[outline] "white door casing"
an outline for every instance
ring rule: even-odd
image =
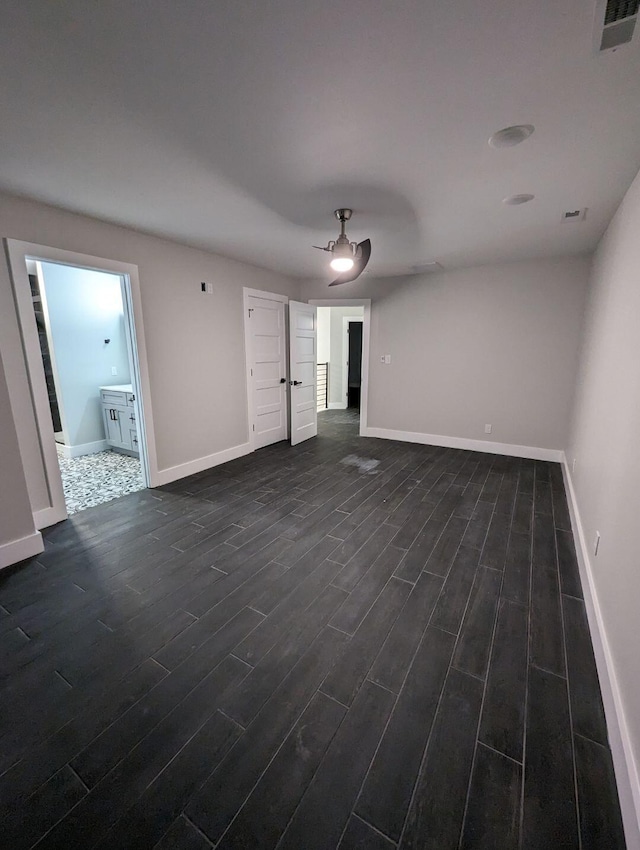
[[[371,299],[364,298],[360,299],[334,298],[330,299],[311,299],[310,303],[317,306],[328,307],[334,306],[339,307],[360,306],[364,308],[363,322],[362,345],[361,388],[360,409],[360,436],[370,436],[368,424],[368,382],[370,350],[371,303]]]
[[[67,515],[40,349],[25,258],[116,274],[121,277],[123,294],[125,332],[133,384],[136,389],[136,413],[141,436],[140,457],[144,481],[147,486],[156,486],[158,473],[139,283],[137,266],[122,262],[6,238],[5,243],[10,267],[19,329],[24,355],[18,371],[14,366],[6,372],[10,395],[16,399],[17,406],[22,407],[25,400],[20,393],[23,363],[28,377],[30,410],[34,417],[35,434],[41,462],[35,465],[27,457],[34,454],[31,442],[19,442],[36,528],[41,529],[65,519]],[[0,349],[2,344],[9,317],[0,314]],[[42,504],[42,487],[46,490],[46,503]]]
[[[254,450],[288,438],[287,410],[285,305],[281,296],[272,296],[268,293],[248,294],[245,290],[245,317],[247,332],[247,349],[249,392],[250,439]]]
[[[316,402],[317,388],[317,308],[311,304],[289,301],[289,338],[290,378],[291,444],[295,445],[317,435],[317,406]]]

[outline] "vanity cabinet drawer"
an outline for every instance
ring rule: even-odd
[[[127,395],[132,395],[121,391],[103,390],[101,392],[101,400],[103,404],[107,404],[123,406],[127,406]]]

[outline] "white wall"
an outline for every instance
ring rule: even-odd
[[[212,464],[211,455],[248,443],[244,348],[242,286],[277,292],[296,298],[300,290],[296,280],[213,254],[10,195],[0,194],[0,236],[138,265],[159,470],[175,467],[178,478],[181,466],[192,461]],[[43,509],[48,502],[25,366],[7,264],[0,259],[0,351],[4,360],[10,400],[20,435],[20,448],[33,510]],[[213,283],[214,295],[201,294],[201,281]],[[8,403],[0,387],[0,405]]]
[[[41,269],[47,321],[54,358],[56,390],[61,411],[65,445],[72,447],[103,441],[105,437],[99,386],[131,383],[124,325],[124,315],[120,276],[62,265],[42,262]],[[112,367],[116,367],[117,375],[112,376]]]
[[[25,477],[21,462],[16,431],[7,395],[7,388],[2,360],[0,356],[0,568],[7,566],[42,550],[41,536],[36,532],[30,508],[29,499]],[[23,548],[25,539],[32,548]]]
[[[584,535],[587,562],[599,611],[600,631],[610,655],[609,668],[619,700],[618,711],[636,802],[636,818],[640,813],[640,790],[637,773],[640,756],[640,641],[638,634],[640,595],[640,549],[638,545],[640,454],[640,174],[632,185],[599,246],[594,261],[573,420],[567,454],[569,469],[576,458],[575,470],[571,477]],[[597,558],[593,556],[592,544],[597,530],[601,537]]]
[[[330,307],[331,355],[329,373],[329,403],[335,405],[340,404],[346,408],[346,395],[347,389],[344,383],[344,364],[348,358],[348,353],[345,349],[343,335],[343,317],[362,317],[365,309],[361,306],[349,306],[347,307]]]
[[[494,265],[415,277],[377,280],[367,276],[342,287],[344,298],[372,297],[371,342],[369,376],[368,425],[373,428],[560,451],[567,442],[589,266],[588,258],[566,258]],[[303,298],[328,298],[326,283],[306,282],[303,286]],[[380,354],[391,354],[391,365],[380,364]],[[485,423],[493,424],[492,435],[484,435]]]
[[[324,363],[330,361],[331,344],[330,315],[330,307],[318,307],[317,312],[317,363]]]

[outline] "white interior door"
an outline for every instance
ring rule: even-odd
[[[280,300],[273,300],[248,294],[246,298],[250,358],[249,369],[253,445],[256,449],[287,439],[287,409],[285,304]]]
[[[317,435],[317,388],[317,308],[311,304],[289,301],[289,342],[290,376],[291,445],[294,445]]]

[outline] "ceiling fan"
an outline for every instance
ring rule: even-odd
[[[332,257],[330,267],[341,274],[329,285],[334,286],[355,280],[364,270],[370,258],[371,252],[371,243],[369,239],[364,240],[360,243],[350,242],[345,231],[345,223],[351,219],[352,209],[343,208],[335,210],[334,215],[341,225],[341,232],[336,240],[330,240],[326,247],[316,246],[312,247],[331,253]]]

